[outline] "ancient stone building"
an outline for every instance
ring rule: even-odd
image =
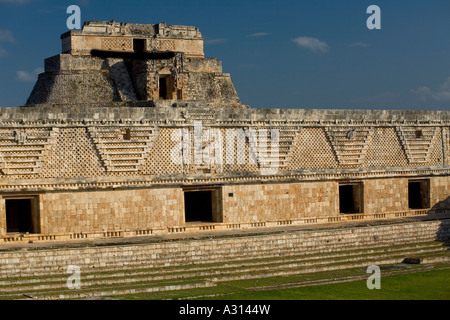
[[[450,210],[450,113],[443,111],[408,111],[253,109],[241,104],[229,74],[223,73],[220,60],[204,57],[202,36],[197,28],[163,24],[149,25],[111,22],[86,22],[82,30],[62,34],[62,53],[45,60],[45,72],[41,74],[25,106],[0,108],[0,238],[2,242],[49,241],[139,236],[190,231],[217,230],[398,218],[404,216],[447,214]]]
[[[82,31],[71,31],[61,36],[63,53],[45,60],[45,72],[40,77],[28,100],[28,104],[64,104],[124,101],[134,102],[139,101],[174,100],[188,102],[196,106],[211,107],[240,103],[229,74],[223,73],[221,62],[216,59],[204,58],[203,47],[203,39],[197,28],[182,26],[169,26],[163,23],[155,25],[128,24],[124,23],[86,22]],[[171,106],[174,102],[163,105]]]

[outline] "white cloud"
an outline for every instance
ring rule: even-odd
[[[20,71],[16,71],[16,78],[18,81],[25,82],[33,82],[35,79],[34,75],[28,72],[19,70]]]
[[[14,37],[11,31],[9,30],[4,29],[0,29],[0,42],[5,42],[14,43],[15,41]],[[6,56],[8,52],[4,48],[0,47],[0,57],[5,56]]]
[[[355,42],[351,44],[350,43],[349,47],[369,47],[370,45],[370,44],[362,42]]]
[[[448,77],[444,83],[437,89],[436,90],[432,90],[431,88],[424,86],[411,90],[411,92],[421,100],[423,101],[427,101],[432,100],[440,102],[450,102],[450,77]]]
[[[33,72],[29,72],[21,70],[17,71],[16,72],[16,80],[20,81],[21,82],[32,82],[36,81],[36,79],[37,75],[45,71],[44,70],[44,69],[40,67],[39,68],[35,68]]]
[[[269,35],[270,35],[270,33],[264,32],[257,32],[259,33],[255,33],[247,35],[247,37],[263,37]]]
[[[0,41],[8,42],[13,43],[15,40],[11,31],[9,30],[4,30],[0,29]]]
[[[314,52],[327,52],[329,49],[329,45],[319,39],[305,36],[301,36],[303,37],[298,37],[291,40],[299,46],[299,47],[308,49]]]
[[[212,39],[206,40],[206,43],[209,44],[218,44],[223,43],[228,41],[227,39],[219,38],[217,39]]]
[[[427,87],[423,86],[416,89],[411,90],[412,93],[417,96],[420,100],[425,101],[427,101],[431,95],[431,89]]]

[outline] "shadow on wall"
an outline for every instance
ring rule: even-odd
[[[33,88],[27,100],[26,105],[32,105],[46,103],[48,102],[50,95],[55,85],[56,79],[54,75],[44,72],[38,76],[38,79]]]
[[[444,219],[449,219],[441,221],[440,226],[437,232],[436,236],[436,240],[439,241],[445,242],[450,240],[450,218],[450,205],[450,196],[444,200],[437,203],[430,209],[430,213],[445,214],[441,217]]]

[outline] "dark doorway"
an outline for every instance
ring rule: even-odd
[[[145,39],[133,39],[133,49],[135,53],[143,53],[145,50]]]
[[[213,218],[212,209],[213,209],[212,202],[212,191],[184,191],[185,207],[185,222],[212,222]]]
[[[339,186],[339,191],[340,209],[340,213],[354,213],[354,203],[353,190],[353,186],[349,185],[341,185],[343,186]]]
[[[32,199],[5,199],[6,211],[6,224],[8,233],[13,232],[18,232],[22,233],[29,232],[33,232],[33,227],[32,204]]]
[[[429,207],[429,180],[421,180],[417,181],[408,181],[408,191],[409,209],[424,209]]]
[[[340,213],[346,214],[363,213],[363,203],[362,198],[363,200],[362,185],[360,184],[346,184],[342,185],[339,185],[339,199]]]
[[[123,140],[131,140],[131,130],[127,128],[128,129],[125,129],[122,133]]]
[[[168,94],[167,87],[167,77],[160,77],[159,80],[159,98],[165,100],[167,99],[167,92]]]

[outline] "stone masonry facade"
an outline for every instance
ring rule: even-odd
[[[393,218],[420,215],[447,215],[450,211],[450,113],[445,111],[312,110],[294,109],[253,109],[241,104],[229,74],[223,73],[220,60],[204,58],[202,37],[197,28],[162,24],[144,25],[110,22],[87,22],[81,31],[72,31],[63,35],[63,53],[45,61],[45,72],[40,75],[26,106],[0,109],[0,242],[48,241],[137,236],[193,231],[219,230]]]

